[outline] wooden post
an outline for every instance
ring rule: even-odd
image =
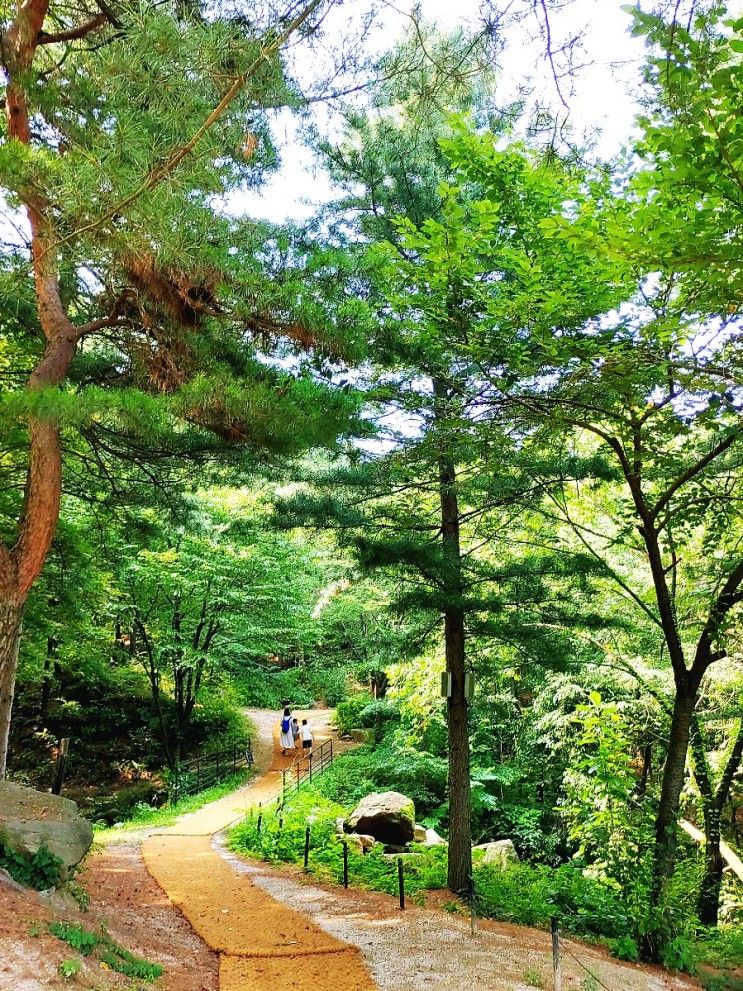
[[[403,861],[401,857],[398,860],[398,876],[399,898],[399,904],[400,910],[405,910],[405,904],[404,875]]]
[[[552,917],[551,922],[552,946],[554,981],[554,987],[555,991],[562,991],[559,932],[558,921],[556,917]]]
[[[53,780],[50,793],[60,796],[64,779],[66,761],[69,748],[69,738],[61,738],[60,741],[57,755]]]
[[[349,883],[348,860],[348,843],[344,839],[343,844],[343,880],[344,888],[348,889]]]
[[[257,832],[259,835],[261,831],[262,821],[262,803],[259,803],[259,809],[257,821]]]
[[[309,823],[306,827],[305,835],[304,854],[304,870],[307,871],[308,869],[308,864],[310,845],[310,828]]]
[[[310,750],[308,759],[309,769],[309,782],[312,783],[312,776],[313,758],[312,751]]]
[[[469,893],[471,912],[471,933],[474,937],[477,931],[476,910],[474,875],[470,873],[469,884]]]

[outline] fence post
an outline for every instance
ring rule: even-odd
[[[312,750],[310,750],[308,761],[309,767],[309,782],[312,783],[312,777],[313,759]]]
[[[345,839],[343,842],[343,880],[344,888],[348,889],[349,883],[348,858],[348,843]]]
[[[304,854],[304,870],[307,871],[308,869],[308,864],[310,844],[310,828],[309,823],[306,827],[305,835]]]
[[[477,930],[476,915],[475,886],[473,873],[471,873],[469,879],[469,892],[471,912],[471,934],[474,936]]]
[[[404,875],[403,861],[400,856],[398,859],[398,876],[399,898],[399,904],[400,910],[405,910],[405,904]]]
[[[261,833],[262,817],[262,803],[259,803],[259,809],[257,821],[257,833]]]
[[[555,991],[562,991],[561,963],[560,960],[560,946],[558,921],[556,917],[552,917],[551,922],[552,948],[554,980],[554,987]]]

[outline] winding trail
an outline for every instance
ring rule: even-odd
[[[283,758],[275,740],[268,769],[246,787],[191,814],[181,817],[175,825],[148,836],[141,851],[148,871],[204,942],[220,955],[219,970],[220,991],[272,991],[281,985],[296,984],[319,991],[376,991],[377,987],[365,966],[358,949],[334,937],[288,905],[289,893],[283,901],[270,896],[243,874],[238,873],[213,849],[213,838],[244,815],[249,808],[274,801],[280,791],[281,771],[291,763],[291,757]],[[330,734],[319,727],[315,742],[321,742]],[[313,724],[318,713],[310,712]]]

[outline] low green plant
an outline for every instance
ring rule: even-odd
[[[534,988],[540,989],[544,989],[544,981],[541,973],[537,968],[529,967],[524,970],[523,977],[524,983]]]
[[[132,979],[152,982],[161,976],[163,972],[163,967],[131,953],[122,947],[108,936],[104,934],[102,941],[106,948],[100,954],[101,961],[107,964],[111,969]]]
[[[89,956],[95,953],[100,961],[113,970],[135,980],[153,981],[162,975],[164,969],[158,964],[152,963],[131,953],[119,944],[103,928],[99,933],[85,929],[81,924],[62,921],[49,923],[49,932],[64,942],[84,956]]]
[[[692,941],[684,935],[679,935],[667,941],[662,948],[661,961],[666,968],[693,974],[697,971],[697,958]]]
[[[77,923],[62,921],[56,921],[49,924],[49,932],[66,943],[84,956],[89,956],[101,941],[101,937]]]
[[[65,889],[71,896],[77,904],[81,911],[87,912],[90,905],[90,896],[83,886],[77,880],[71,879],[65,884]]]
[[[379,746],[362,746],[340,756],[318,782],[318,791],[331,800],[350,807],[365,795],[377,790],[394,790],[402,792],[414,801],[418,818],[423,821],[445,801],[447,781],[447,766],[445,760],[409,747],[399,745],[388,738]]]
[[[580,987],[581,991],[599,991],[600,987],[597,978],[592,974],[586,974],[581,978]]]
[[[631,962],[639,962],[639,949],[636,941],[632,936],[625,934],[614,940],[611,946],[612,955],[619,959]]]
[[[346,733],[355,728],[371,728],[374,724],[373,714],[369,714],[366,722],[362,717],[362,713],[375,701],[369,693],[358,693],[337,705],[334,719],[336,727],[341,734]]]
[[[33,855],[26,854],[14,851],[4,844],[0,844],[0,868],[7,870],[11,877],[20,884],[39,890],[45,890],[59,885],[63,871],[63,861],[48,850],[45,846],[41,846]]]
[[[82,966],[81,961],[71,958],[61,961],[58,965],[58,972],[63,979],[68,980],[80,973]]]

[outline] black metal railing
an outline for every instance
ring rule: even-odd
[[[222,749],[212,750],[180,763],[169,784],[168,796],[170,803],[174,804],[187,795],[196,794],[233,776],[240,769],[253,766],[254,760],[252,750],[250,737]]]
[[[330,739],[300,755],[289,768],[282,771],[282,789],[280,799],[281,804],[290,796],[295,793],[306,783],[310,783],[330,767],[334,759],[333,740]]]

